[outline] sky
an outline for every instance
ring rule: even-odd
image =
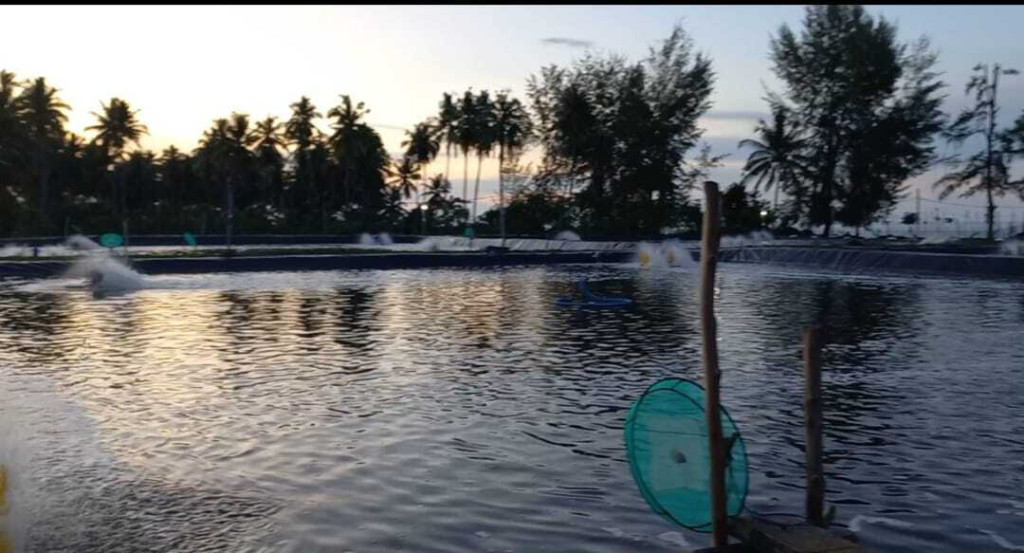
[[[640,59],[679,22],[692,37],[697,49],[711,55],[717,76],[712,109],[700,122],[716,154],[729,154],[711,176],[724,185],[738,180],[746,152],[737,150],[737,141],[749,137],[759,117],[767,117],[764,91],[782,89],[768,62],[768,42],[782,23],[799,30],[804,8],[798,5],[652,6],[518,6],[0,6],[0,19],[6,23],[0,37],[0,67],[25,78],[44,76],[71,108],[68,128],[84,135],[101,105],[115,95],[130,102],[150,131],[141,146],[158,151],[172,144],[190,150],[214,119],[238,111],[257,119],[270,115],[287,119],[290,104],[307,94],[324,114],[345,93],[369,107],[367,121],[380,133],[389,152],[398,155],[405,130],[435,113],[442,92],[507,89],[525,101],[526,79],[548,64],[567,65],[588,50]],[[866,7],[896,23],[903,43],[927,34],[940,54],[938,68],[949,85],[945,110],[954,113],[967,104],[964,89],[972,67],[981,61],[1024,69],[1024,45],[1018,34],[1024,6],[887,5]],[[1024,111],[1024,74],[1002,79],[1000,88],[1001,122],[1007,123]],[[481,206],[496,200],[497,160],[484,163],[481,184]],[[911,181],[925,199],[938,198],[930,185],[942,171],[935,169]],[[461,193],[462,159],[453,160],[451,179],[455,190]],[[947,204],[982,206],[982,196],[966,199],[948,198]],[[1017,208],[1024,221],[1024,202],[1008,198],[1000,203]],[[431,174],[444,170],[443,158],[430,167]],[[913,209],[913,194],[896,212]],[[949,214],[961,215],[966,208],[951,206]]]

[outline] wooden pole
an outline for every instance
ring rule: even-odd
[[[701,278],[700,299],[706,399],[705,409],[708,433],[710,459],[711,513],[713,528],[713,546],[717,548],[728,546],[727,510],[725,484],[725,455],[720,413],[719,372],[714,311],[714,278],[719,243],[721,198],[717,183],[707,180],[704,185],[706,199],[703,222],[701,260]]]
[[[815,326],[807,326],[804,332],[804,371],[805,381],[804,400],[805,422],[805,456],[806,478],[805,513],[807,521],[816,526],[824,526],[824,507],[825,485],[823,470],[821,374],[821,342],[820,329]]]

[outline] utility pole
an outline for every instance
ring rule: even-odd
[[[919,187],[916,191],[916,209],[915,230],[915,234],[920,237],[921,211],[921,195]]]

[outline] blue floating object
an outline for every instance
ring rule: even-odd
[[[628,412],[625,427],[627,457],[632,475],[642,495],[654,512],[670,521],[697,532],[710,532],[712,528],[710,478],[710,461],[704,405],[705,397],[703,388],[696,383],[681,379],[671,378],[659,381],[648,388]],[[727,516],[736,516],[742,511],[748,490],[748,461],[744,443],[729,413],[721,407],[722,429],[727,451],[725,480],[727,496]]]
[[[114,233],[106,233],[101,236],[99,241],[102,246],[109,248],[115,248],[121,246],[123,243],[123,238],[120,234]]]
[[[194,235],[190,232],[185,232],[183,235],[184,241],[190,246],[194,247],[197,245],[197,241]]]
[[[632,305],[632,300],[625,298],[620,298],[594,295],[588,288],[586,283],[586,279],[581,279],[577,284],[577,288],[582,296],[582,301],[571,297],[558,297],[555,301],[556,305],[562,307],[593,308],[618,308]]]

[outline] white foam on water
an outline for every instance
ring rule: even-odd
[[[663,541],[682,547],[687,547],[691,545],[680,532],[670,531],[658,535],[657,537]]]
[[[42,488],[41,479],[51,477],[54,470],[72,472],[74,468],[85,466],[111,466],[111,458],[99,450],[95,443],[95,426],[91,419],[74,403],[64,398],[48,379],[38,376],[5,373],[0,376],[0,462],[7,468],[8,476],[6,531],[14,546],[15,553],[25,551],[29,531],[34,521],[41,520],[58,502],[63,503],[68,498],[50,497],[38,491]],[[84,528],[71,528],[72,531],[85,532]]]
[[[998,545],[1004,549],[1012,551],[1024,551],[1024,545],[1018,545],[1011,542],[1002,536],[993,531],[981,529],[979,531],[987,535]]]
[[[581,237],[576,233],[570,230],[565,230],[560,232],[555,236],[554,240],[571,241],[581,241]]]
[[[861,515],[856,515],[850,522],[848,526],[849,530],[855,533],[860,532],[864,523],[873,524],[881,524],[899,528],[909,528],[913,526],[911,523],[890,518],[882,517],[873,517]]]

